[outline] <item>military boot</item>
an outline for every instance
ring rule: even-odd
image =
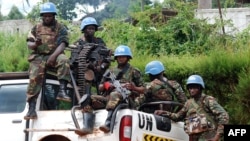
[[[36,106],[36,99],[32,98],[33,99],[30,99],[29,103],[28,101],[29,105],[29,109],[27,113],[24,117],[25,120],[33,119],[37,119],[37,114],[35,110]]]
[[[114,111],[110,110],[108,112],[107,118],[105,122],[105,125],[100,126],[99,129],[105,133],[106,133],[110,132],[110,128],[111,120],[113,112]]]
[[[59,100],[66,101],[67,102],[71,102],[71,98],[67,95],[66,91],[67,83],[69,83],[65,80],[59,80],[60,85],[59,88],[60,86],[59,92],[56,99]]]
[[[93,132],[95,117],[96,116],[92,113],[86,112],[87,113],[83,113],[83,121],[84,127],[81,129],[76,130],[75,133],[81,136],[87,135],[88,134],[92,134]]]

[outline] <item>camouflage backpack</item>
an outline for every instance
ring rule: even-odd
[[[174,92],[175,90],[168,81],[160,81],[160,83],[157,83],[153,81],[154,82],[150,82],[147,86],[147,91],[148,89],[147,96],[147,101],[172,101],[174,98]]]

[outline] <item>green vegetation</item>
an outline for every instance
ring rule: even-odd
[[[102,37],[106,42],[109,48],[114,49],[120,44],[125,44],[131,47],[133,52],[133,58],[130,63],[137,67],[144,73],[144,67],[148,62],[156,59],[162,61],[166,67],[165,72],[169,79],[175,79],[182,84],[183,88],[186,89],[185,82],[188,76],[195,73],[200,74],[204,79],[206,87],[205,93],[216,97],[220,103],[224,106],[229,113],[231,124],[250,124],[250,118],[249,112],[250,102],[250,84],[250,66],[249,29],[235,35],[226,35],[220,34],[222,28],[225,24],[219,21],[212,25],[207,24],[205,20],[198,20],[193,17],[195,5],[192,3],[186,3],[170,0],[163,4],[168,6],[168,10],[176,11],[179,14],[165,21],[161,13],[161,7],[157,4],[154,9],[147,7],[144,12],[130,13],[137,24],[126,23],[118,19],[113,19],[105,20],[102,24],[104,30],[97,32],[97,36]],[[0,68],[1,72],[16,71],[27,71],[28,67],[27,57],[29,52],[26,46],[26,35],[13,35],[0,33],[0,55],[3,57],[0,60]],[[70,40],[72,44],[80,35],[79,27],[75,27],[65,21],[65,23],[70,30]],[[152,18],[152,13],[157,18]],[[230,24],[230,20],[224,23]],[[68,50],[66,54],[70,54]]]

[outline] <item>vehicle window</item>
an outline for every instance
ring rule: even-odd
[[[27,84],[14,84],[10,85],[2,85],[0,88],[0,113],[19,113],[23,111],[25,107],[26,103],[26,96]]]

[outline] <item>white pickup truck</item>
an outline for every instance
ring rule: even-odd
[[[58,81],[51,79],[46,79],[46,83],[41,92],[38,98],[36,108],[38,116],[38,120],[29,120],[27,121],[23,119],[28,110],[28,105],[26,102],[26,90],[28,82],[28,76],[27,72],[18,72],[14,73],[0,73],[0,141],[106,141],[110,140],[115,141],[188,141],[188,135],[184,132],[183,127],[184,126],[183,122],[174,122],[166,118],[149,113],[143,112],[144,107],[153,106],[157,104],[162,104],[181,105],[177,103],[165,102],[148,103],[137,110],[126,109],[127,104],[122,104],[118,106],[113,115],[111,125],[111,132],[105,135],[98,127],[104,123],[108,112],[104,109],[96,110],[95,113],[96,116],[94,130],[93,134],[91,134],[84,136],[79,136],[73,132],[77,129],[82,128],[83,124],[83,117],[78,105],[68,105],[65,103],[55,100],[55,95],[58,90]],[[69,84],[68,93],[73,96],[74,91]]]

